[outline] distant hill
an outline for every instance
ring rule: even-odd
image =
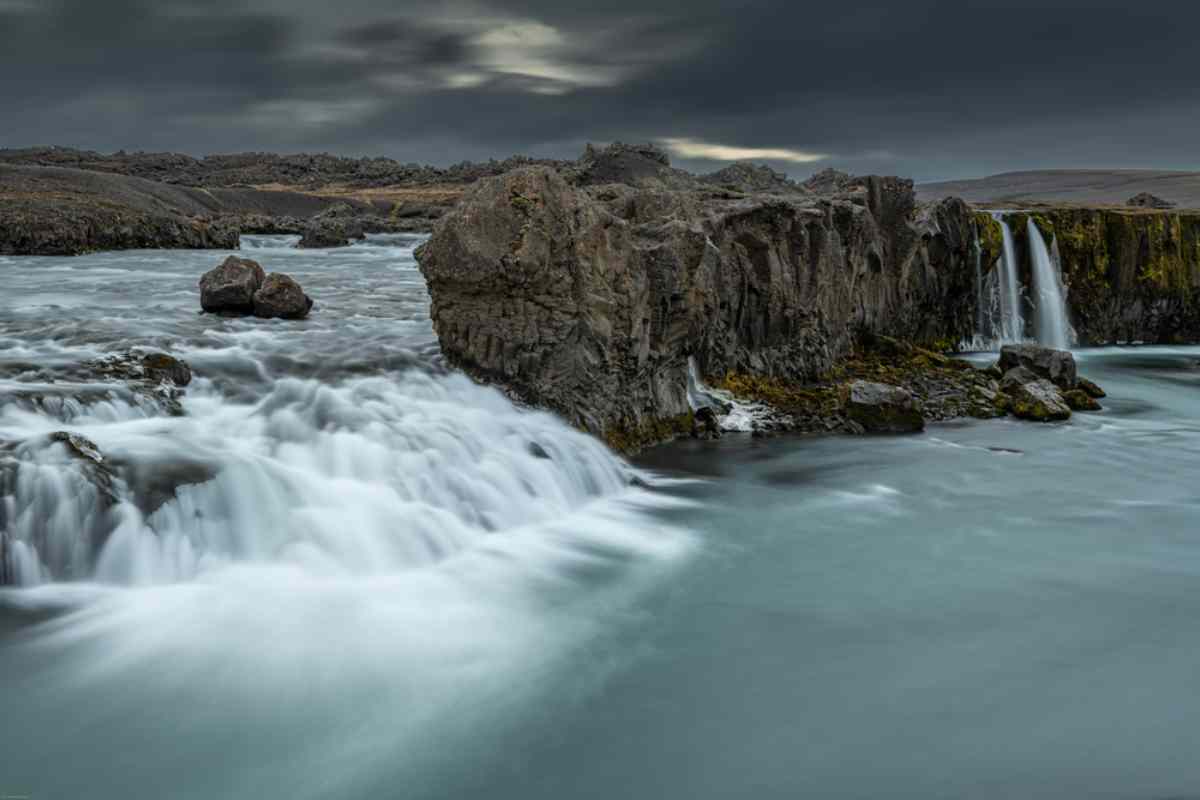
[[[920,184],[916,188],[920,201],[931,201],[950,196],[957,196],[975,204],[1016,205],[1053,202],[1086,205],[1125,205],[1126,201],[1139,193],[1148,192],[1174,203],[1181,208],[1200,209],[1200,172],[1133,170],[1040,170],[1004,173],[977,179]]]

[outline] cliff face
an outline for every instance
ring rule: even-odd
[[[432,297],[432,314],[444,355],[454,364],[506,387],[525,400],[554,409],[591,432],[635,444],[666,438],[690,411],[687,399],[688,360],[693,357],[703,375],[716,379],[736,372],[797,382],[817,379],[850,351],[857,334],[873,331],[932,346],[946,346],[971,335],[974,317],[974,214],[961,201],[950,200],[916,211],[911,182],[893,178],[856,178],[824,198],[793,184],[772,192],[748,193],[694,179],[660,164],[638,162],[635,154],[623,150],[605,169],[606,154],[593,153],[586,167],[564,173],[543,167],[520,169],[479,183],[440,224],[417,255]]]
[[[1106,208],[1055,208],[1011,213],[1006,216],[1013,232],[1022,285],[1031,286],[1027,220],[1031,217],[1048,243],[1057,240],[1071,321],[1083,345],[1136,342],[1171,343],[1200,341],[1200,212]],[[985,253],[985,264],[991,265],[999,255],[1000,226],[986,214],[976,215]]]

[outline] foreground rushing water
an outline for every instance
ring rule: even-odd
[[[197,315],[196,277],[222,257],[213,253],[123,253],[68,259],[0,259],[0,443],[20,441],[28,479],[6,516],[48,563],[0,593],[0,793],[50,797],[726,798],[731,797],[1168,797],[1200,793],[1195,677],[1200,671],[1200,504],[1194,482],[1200,468],[1200,348],[1081,352],[1081,370],[1110,390],[1105,412],[1051,427],[1004,421],[937,426],[921,437],[686,441],[656,449],[631,467],[550,416],[524,410],[440,366],[410,238],[375,239],[338,252],[297,252],[279,238],[248,240],[252,257],[298,278],[319,303],[308,322],[233,320]],[[195,368],[182,417],[151,415],[120,397],[45,413],[18,401],[30,363],[52,370],[138,345],[171,350]],[[114,529],[94,561],[71,560],[70,540],[92,506],[47,434],[64,429],[86,435],[121,469]],[[156,508],[138,501],[155,476],[182,474],[172,496]]]

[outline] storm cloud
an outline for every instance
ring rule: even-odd
[[[738,157],[767,162],[798,177],[829,165],[855,172],[892,172],[924,179],[956,178],[1013,169],[1089,167],[1200,168],[1193,143],[1200,118],[1200,87],[1193,52],[1200,7],[1190,3],[1048,0],[1044,2],[912,0],[908,2],[632,2],[624,0],[574,9],[553,0],[479,0],[475,2],[300,1],[0,0],[0,147],[57,144],[104,150],[145,149],[204,153],[246,150],[317,150],[441,164],[521,153],[573,158],[587,141],[659,141],[686,167],[709,170]]]

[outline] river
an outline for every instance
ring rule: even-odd
[[[0,590],[0,794],[50,798],[542,798],[1177,797],[1200,792],[1200,761],[1195,760],[1200,664],[1200,492],[1200,347],[1079,350],[1080,371],[1108,389],[1105,411],[1047,427],[1007,420],[933,425],[923,436],[790,438],[674,442],[627,463],[548,414],[522,409],[441,364],[410,237],[376,237],[342,250],[298,251],[286,237],[245,237],[245,254],[297,278],[318,303],[306,322],[200,316],[195,280],[224,254],[192,251],[105,253],[73,258],[0,258],[0,437],[23,461],[3,518],[38,554],[18,585]],[[101,385],[77,385],[71,366],[133,347],[162,348],[187,360],[196,372],[180,417],[153,413]],[[52,431],[82,433],[117,467],[119,504],[102,518],[111,527],[96,557],[81,562],[73,543],[101,512]],[[29,406],[33,367],[41,371],[37,392],[93,397],[87,402]],[[148,506],[145,487],[168,480],[175,494]]]

